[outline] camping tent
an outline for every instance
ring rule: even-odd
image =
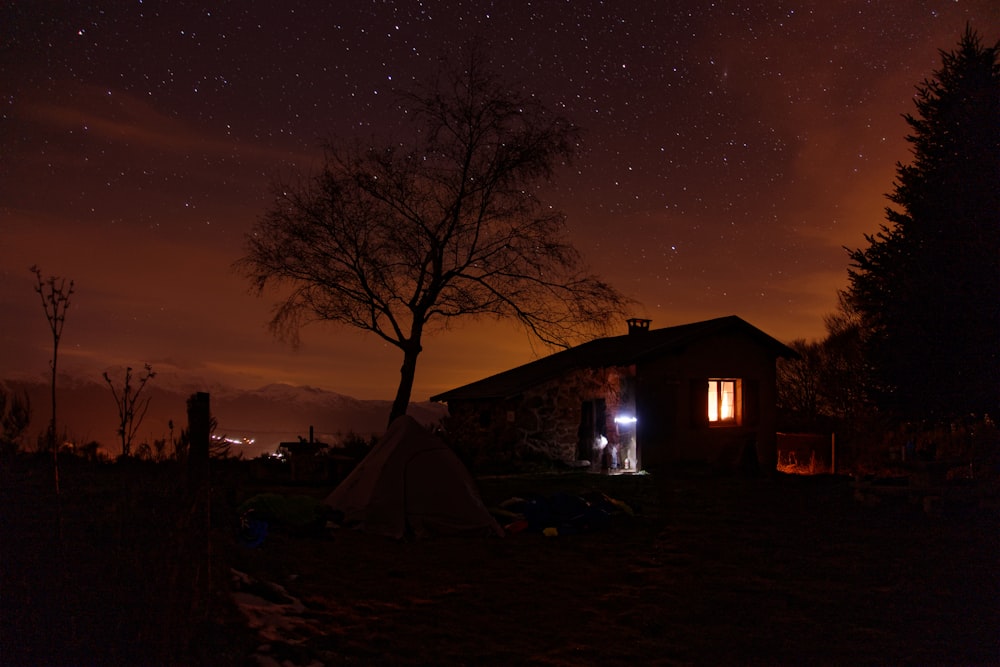
[[[404,415],[394,420],[384,434],[360,463],[334,490],[324,502],[343,515],[345,524],[358,526],[362,530],[399,539],[409,532],[418,537],[465,534],[503,534],[502,530],[484,506],[470,474],[452,450],[439,438],[423,427],[410,416]]]

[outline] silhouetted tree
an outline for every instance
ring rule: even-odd
[[[251,280],[259,294],[270,284],[290,288],[290,294],[276,309],[270,325],[275,333],[295,341],[300,327],[312,321],[332,321],[371,332],[402,351],[403,361],[390,421],[407,410],[424,333],[447,326],[454,318],[485,316],[517,320],[531,335],[549,345],[564,346],[584,335],[603,331],[622,313],[626,300],[620,293],[585,269],[579,254],[565,238],[564,216],[541,202],[535,193],[556,166],[571,158],[579,139],[578,127],[547,109],[535,96],[516,94],[514,85],[499,78],[475,52],[432,85],[402,96],[403,112],[416,124],[410,146],[396,142],[380,147],[326,145],[326,164],[319,174],[302,185],[279,183],[274,188],[275,200],[246,239],[246,252],[236,267]]]
[[[870,427],[875,414],[875,408],[871,400],[873,382],[871,368],[865,356],[867,333],[860,313],[854,308],[847,292],[839,292],[838,309],[824,319],[827,335],[823,341],[824,355],[823,390],[828,414],[841,424],[844,430],[865,429]]]
[[[186,430],[182,428],[180,432],[179,437],[175,438],[174,433],[174,423],[171,418],[168,422],[168,426],[170,433],[170,441],[172,448],[171,458],[176,461],[182,463],[186,463],[190,444],[190,438]]]
[[[133,367],[127,367],[125,373],[123,384],[121,388],[117,388],[107,372],[103,372],[103,377],[108,385],[114,398],[119,419],[118,433],[120,437],[123,457],[129,457],[131,453],[132,443],[148,409],[151,397],[140,398],[140,396],[148,381],[155,377],[156,373],[152,370],[152,366],[146,362],[144,366],[144,374],[137,378],[138,384],[133,386]]]
[[[1000,154],[1000,68],[997,45],[987,49],[968,27],[954,52],[941,52],[943,66],[918,88],[915,102],[918,114],[904,116],[913,133],[906,137],[913,147],[913,161],[910,165],[897,164],[897,179],[889,199],[896,207],[887,208],[887,222],[875,236],[865,236],[869,247],[851,251],[848,297],[860,314],[865,332],[865,356],[872,368],[872,391],[881,406],[901,418],[944,420],[965,414],[995,414],[1000,404]]]
[[[782,428],[793,428],[797,430],[816,428],[818,419],[823,412],[821,401],[824,371],[823,362],[823,344],[819,342],[808,342],[799,338],[788,345],[799,355],[794,358],[778,359],[777,366],[778,407],[786,423]]]
[[[152,447],[153,460],[159,463],[166,460],[166,448],[167,440],[163,437],[158,439],[154,439]]]
[[[872,383],[870,369],[864,355],[866,335],[861,316],[851,305],[846,293],[841,293],[837,311],[825,318],[826,337],[819,341],[807,342],[800,340],[789,345],[799,353],[798,358],[777,360],[779,428],[818,433],[836,433],[838,461],[849,466],[875,451],[883,439],[883,433],[893,428],[870,400]]]
[[[6,460],[17,452],[20,446],[21,439],[30,422],[31,410],[29,395],[25,392],[18,394],[0,387],[0,460]]]
[[[37,282],[35,290],[39,295],[53,338],[53,356],[50,361],[51,379],[51,402],[52,412],[48,435],[48,443],[53,455],[55,491],[58,496],[60,490],[59,479],[56,404],[56,386],[58,350],[66,315],[74,289],[74,283],[71,279],[67,284],[66,278],[51,276],[43,280],[40,270],[36,264],[29,269],[35,274]]]

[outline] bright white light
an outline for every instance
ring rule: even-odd
[[[615,417],[614,421],[618,424],[632,424],[637,422],[637,417],[633,416],[620,415]]]

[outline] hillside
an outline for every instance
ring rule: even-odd
[[[186,422],[186,400],[195,392],[208,391],[212,412],[218,423],[216,434],[237,440],[252,439],[254,444],[243,446],[240,451],[249,458],[274,450],[279,443],[309,436],[309,429],[313,426],[315,439],[332,444],[349,432],[367,436],[383,432],[391,407],[391,400],[363,400],[317,388],[275,384],[252,390],[241,390],[224,387],[201,387],[163,380],[159,376],[151,380],[145,391],[150,398],[149,409],[140,427],[136,443],[171,438],[170,422],[173,421],[173,437],[178,437]],[[117,433],[117,411],[109,388],[104,382],[65,377],[57,384],[57,406],[58,428],[70,441],[80,444],[96,441],[112,455],[121,450]],[[25,442],[31,447],[45,430],[51,414],[50,386],[43,381],[22,380],[0,380],[0,384],[7,392],[26,393],[31,401],[32,419]],[[409,413],[423,424],[437,423],[448,412],[442,404],[424,402],[411,404]]]

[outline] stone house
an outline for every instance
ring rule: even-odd
[[[742,465],[774,471],[776,463],[776,358],[796,356],[790,348],[738,317],[731,316],[666,328],[650,329],[650,320],[629,319],[627,335],[596,339],[430,398],[448,404],[451,438],[476,461],[542,459],[570,462],[596,470],[631,471],[661,468],[677,462],[698,462],[729,467]]]

